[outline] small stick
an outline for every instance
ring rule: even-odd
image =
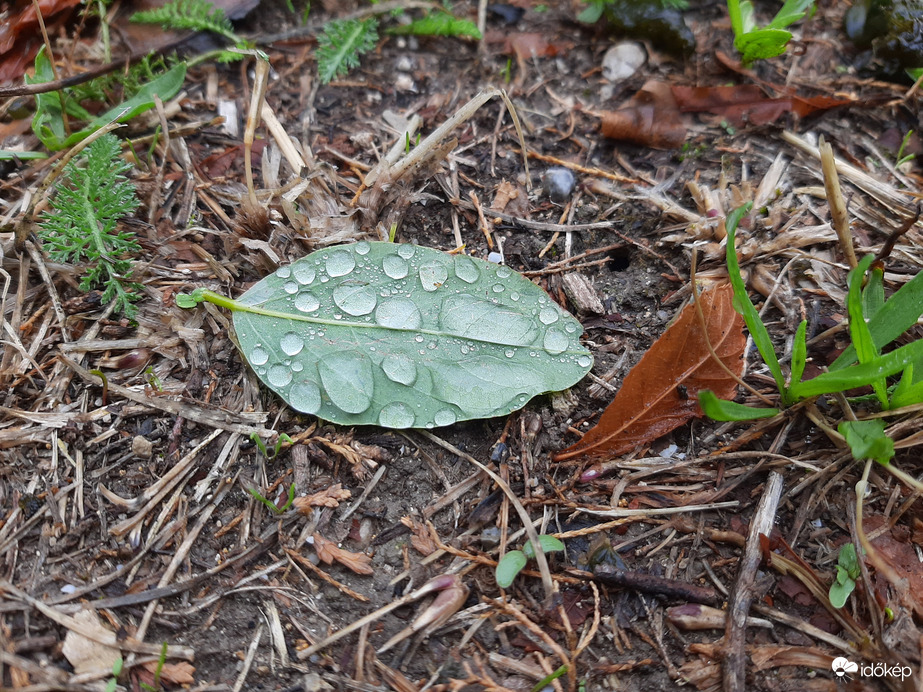
[[[842,195],[832,147],[821,137],[818,145],[823,173],[824,183],[827,200],[830,208],[833,225],[839,239],[839,242],[850,268],[854,269],[858,264],[849,227],[847,210]]]
[[[260,122],[262,110],[261,106],[268,84],[269,61],[257,55],[255,62],[255,75],[244,137],[244,150],[246,177],[250,203],[255,210],[259,206],[254,189],[251,160],[255,131]]]

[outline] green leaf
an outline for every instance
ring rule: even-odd
[[[527,562],[527,558],[523,552],[518,550],[513,550],[506,553],[497,564],[495,571],[495,577],[497,584],[500,588],[508,588],[512,583],[517,575],[525,566]]]
[[[866,322],[869,322],[878,312],[883,306],[885,301],[884,292],[884,270],[881,263],[873,263],[868,272],[866,287],[862,291],[862,311]]]
[[[831,586],[828,595],[831,605],[837,609],[842,608],[846,603],[849,597],[855,588],[855,581],[851,579],[847,578],[843,584],[836,580]]]
[[[421,18],[417,19],[406,25],[401,25],[388,29],[387,33],[391,34],[406,35],[438,36],[468,37],[480,40],[482,36],[475,23],[466,19],[459,19],[446,12],[434,11]]]
[[[890,403],[891,408],[898,408],[923,403],[923,381],[915,381],[915,373],[919,372],[923,366],[918,362],[907,365],[898,384],[895,388],[891,396]]]
[[[242,352],[261,380],[296,410],[344,425],[372,424],[392,428],[439,427],[463,420],[505,415],[521,407],[536,394],[569,388],[589,371],[593,358],[579,342],[583,326],[553,302],[539,287],[509,268],[461,255],[452,256],[420,246],[365,241],[318,251],[276,271],[234,301],[202,289],[192,292],[191,302],[206,300],[234,311],[233,320]]]
[[[779,56],[785,52],[788,42],[792,36],[790,32],[780,29],[770,29],[756,29],[736,38],[734,43],[736,48],[740,53],[745,64],[758,59],[767,59]]]
[[[855,546],[851,543],[844,543],[841,547],[838,554],[838,566],[844,570],[846,578],[857,579],[861,573],[861,568]],[[840,581],[839,572],[838,574],[838,581]]]
[[[872,459],[883,465],[887,465],[894,456],[894,442],[884,433],[885,423],[879,419],[861,421],[844,421],[839,424],[838,430],[845,438],[850,447],[853,457],[857,460]]]
[[[230,21],[221,7],[216,7],[206,0],[172,0],[162,6],[149,10],[136,12],[130,17],[130,21],[136,23],[156,24],[165,29],[172,29],[202,31],[209,31],[223,36],[236,43],[239,39],[234,32]]]
[[[319,79],[324,84],[328,83],[338,76],[346,75],[350,69],[358,67],[360,55],[374,49],[378,40],[378,21],[374,17],[363,20],[334,20],[327,23],[318,38],[318,46],[316,51]]]
[[[879,355],[879,350],[875,348],[870,332],[863,313],[863,304],[861,290],[861,285],[867,271],[874,259],[874,255],[866,255],[848,275],[849,290],[847,297],[847,306],[849,317],[849,326],[852,343],[855,347],[860,363],[864,364],[874,361]],[[875,378],[870,382],[882,407],[887,410],[889,404],[887,394],[887,384],[883,376]]]
[[[771,22],[767,26],[768,29],[782,29],[802,19],[806,15],[809,8],[813,8],[814,0],[787,0]]]
[[[923,311],[923,272],[919,272],[916,276],[894,293],[874,315],[869,315],[868,327],[875,347],[878,351],[916,324]],[[857,360],[855,347],[851,344],[830,366],[831,371],[843,369]]]
[[[791,361],[791,383],[801,382],[806,364],[807,356],[806,335],[807,323],[806,319],[801,321],[794,337]]]
[[[697,395],[699,404],[706,416],[716,421],[742,421],[773,417],[779,413],[779,409],[773,408],[755,408],[731,401],[720,399],[710,390],[700,390]]]
[[[753,203],[748,203],[732,211],[726,219],[727,240],[726,253],[726,261],[734,295],[734,309],[742,315],[753,340],[773,376],[784,403],[790,403],[784,377],[767,330],[750,299],[741,275],[735,247],[735,233],[740,220],[750,211]]]
[[[565,550],[565,545],[560,540],[553,536],[544,534],[538,536],[541,549],[543,553],[547,554],[553,552],[561,551]],[[523,546],[523,552],[528,559],[534,559],[535,553],[531,541],[527,541]]]
[[[597,22],[602,16],[605,10],[605,2],[598,0],[589,2],[591,3],[578,14],[577,19],[580,22],[590,24]]]

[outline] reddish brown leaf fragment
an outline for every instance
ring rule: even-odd
[[[293,502],[293,507],[300,513],[309,515],[314,507],[327,507],[334,508],[339,506],[339,502],[349,499],[351,495],[350,491],[342,488],[341,484],[335,484],[319,492],[303,497],[295,498]]]
[[[812,97],[789,96],[778,98],[769,98],[760,86],[752,84],[733,86],[698,87],[672,86],[672,93],[680,110],[684,112],[708,112],[727,120],[730,124],[738,127],[745,124],[760,125],[774,122],[787,113],[792,112],[803,118],[817,111],[854,103],[853,101],[820,96]]]
[[[702,414],[697,402],[697,392],[707,388],[721,398],[732,398],[736,392],[737,383],[714,359],[708,349],[695,306],[689,304],[679,317],[653,345],[626,378],[615,399],[603,413],[597,425],[586,433],[581,440],[555,456],[557,461],[578,457],[618,456],[645,445]],[[701,294],[700,299],[709,341],[722,362],[738,376],[743,371],[741,358],[745,345],[742,317],[732,307],[732,290],[729,283]]]
[[[354,553],[338,547],[335,543],[326,539],[318,533],[313,533],[314,547],[319,559],[326,564],[331,564],[336,561],[358,574],[370,575],[374,573],[371,563],[371,559],[368,555],[361,553]]]
[[[605,137],[659,149],[671,149],[681,147],[686,137],[686,128],[669,86],[661,82],[649,81],[621,109],[601,113],[601,131]]]

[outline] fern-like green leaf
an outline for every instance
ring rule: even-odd
[[[95,286],[104,285],[102,301],[116,300],[116,310],[132,318],[137,311],[132,302],[138,300],[137,285],[122,279],[132,268],[132,260],[125,256],[141,250],[133,232],[118,229],[118,221],[136,210],[139,205],[134,186],[124,175],[132,167],[119,158],[120,144],[115,135],[107,134],[91,143],[89,147],[67,164],[61,181],[56,184],[50,211],[44,212],[40,226],[39,235],[50,258],[55,261],[76,263],[85,261],[90,263],[80,283],[81,290],[88,291]]]
[[[345,76],[350,69],[358,67],[360,55],[370,51],[376,46],[378,39],[378,21],[374,17],[363,20],[335,20],[327,23],[318,38],[317,56],[319,77],[322,83],[328,83],[338,76]]]
[[[205,0],[173,0],[159,8],[134,13],[130,18],[131,22],[141,23],[156,24],[165,29],[208,31],[224,36],[235,43],[239,42],[239,38],[235,33],[230,22],[222,9]]]
[[[480,40],[482,36],[475,23],[466,19],[459,19],[448,13],[439,11],[435,11],[406,25],[398,26],[388,30],[388,33],[403,35],[441,36],[466,37]]]

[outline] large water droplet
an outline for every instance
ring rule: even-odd
[[[293,375],[290,368],[278,363],[271,366],[268,371],[267,378],[270,384],[277,387],[282,387],[287,385],[292,379]]]
[[[440,262],[430,262],[420,267],[419,271],[419,275],[422,286],[426,291],[431,292],[435,291],[448,279],[448,273],[446,265]]]
[[[475,262],[471,259],[463,255],[457,255],[454,260],[454,269],[456,276],[467,283],[475,283],[480,277],[480,270]]]
[[[377,297],[374,290],[366,284],[355,282],[347,281],[342,283],[333,290],[333,302],[342,310],[350,315],[359,316],[371,313],[377,303]]]
[[[406,356],[398,354],[387,355],[382,361],[381,367],[389,379],[395,382],[409,386],[413,385],[417,376],[417,369],[413,360]]]
[[[304,342],[303,338],[294,332],[288,332],[281,338],[280,343],[281,348],[287,355],[294,356],[301,352],[304,346]]]
[[[507,278],[512,274],[512,270],[508,267],[504,265],[499,265],[496,273],[498,278]]]
[[[383,269],[386,275],[393,279],[401,279],[407,276],[408,272],[408,264],[406,260],[398,255],[386,255],[383,261]]]
[[[365,255],[369,253],[371,246],[367,241],[359,241],[354,247],[357,254],[361,255]]]
[[[565,333],[557,329],[550,329],[545,334],[543,344],[546,351],[553,355],[561,353],[567,349],[569,340]]]
[[[558,311],[554,308],[550,307],[545,307],[539,313],[539,319],[543,324],[548,325],[552,324],[558,321],[559,317]]]
[[[328,274],[332,277],[336,277],[345,275],[351,272],[355,266],[355,260],[352,253],[346,250],[333,250],[326,260],[326,267]]]
[[[316,278],[316,270],[313,265],[306,261],[298,261],[293,266],[293,275],[296,281],[304,285],[310,284]]]
[[[253,365],[263,365],[269,361],[269,353],[263,348],[259,346],[255,346],[251,352],[249,358],[249,362]]]
[[[275,273],[280,278],[286,279],[290,277],[292,272],[290,266],[282,266],[277,269]]]
[[[501,293],[503,292],[505,288],[503,284],[494,284],[491,288],[492,292],[497,293]]]
[[[592,362],[592,358],[587,355],[582,355],[577,358],[577,362],[578,366],[583,367],[589,367]]]
[[[291,387],[289,394],[288,401],[293,408],[303,413],[314,414],[320,409],[322,401],[320,389],[316,383],[310,380],[306,380],[297,383]]]
[[[510,308],[506,308],[475,296],[463,294],[453,295],[444,300],[440,311],[439,322],[444,330],[457,336],[499,344],[515,346],[530,346],[538,334],[538,328],[531,316],[522,314]]]
[[[422,323],[422,315],[414,302],[405,298],[391,298],[382,301],[375,312],[375,320],[380,326],[399,329],[418,329]]]
[[[413,410],[407,404],[400,402],[391,402],[383,407],[379,413],[379,424],[384,427],[396,429],[410,428],[414,425],[415,417]]]
[[[323,387],[333,404],[345,412],[356,414],[366,411],[371,404],[374,388],[373,364],[369,357],[358,351],[336,351],[322,358],[317,365]]]
[[[437,426],[445,426],[450,425],[456,422],[457,417],[455,413],[452,409],[442,409],[435,414],[434,419],[434,424]]]
[[[318,298],[313,293],[307,292],[302,292],[296,296],[294,303],[295,307],[302,312],[311,312],[317,310],[320,305]]]
[[[397,251],[399,255],[405,259],[409,259],[413,257],[415,253],[415,246],[408,244],[398,244],[397,247]]]
[[[299,288],[299,284],[295,281],[287,281],[283,287],[286,293],[293,295],[298,292]]]

